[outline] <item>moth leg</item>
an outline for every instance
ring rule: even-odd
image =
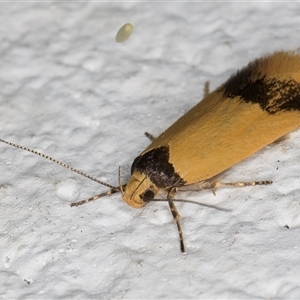
[[[206,97],[209,93],[209,82],[207,82],[209,81],[205,82],[204,87],[204,97]]]
[[[145,136],[149,138],[152,143],[156,138],[151,134],[147,132],[143,133],[145,134]]]
[[[260,181],[240,182],[231,182],[211,181],[203,181],[192,184],[179,187],[175,187],[176,191],[198,191],[206,189],[211,189],[215,195],[216,188],[217,189],[223,187],[233,186],[234,187],[243,187],[248,186],[263,185],[272,184],[273,182],[269,180],[265,180],[267,181]]]
[[[221,187],[233,186],[234,187],[244,187],[248,186],[263,185],[272,184],[272,181],[259,181],[241,182],[224,182],[216,181],[215,183],[214,181],[214,186],[212,189],[212,190],[215,195],[216,189],[217,189]]]
[[[180,222],[180,215],[173,201],[172,202],[173,195],[171,194],[175,193],[175,190],[172,189],[168,194],[168,197],[167,197],[170,209],[177,226],[180,242],[180,249],[182,254],[186,254],[185,249],[184,243],[183,234]]]
[[[94,195],[94,196],[87,199],[76,202],[71,203],[70,205],[71,207],[75,206],[79,206],[89,202],[94,201],[100,198],[111,195],[117,192],[121,192],[120,191],[119,189],[109,189],[109,190],[100,194],[96,195]]]

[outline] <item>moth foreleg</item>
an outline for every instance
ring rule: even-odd
[[[79,206],[89,202],[94,201],[100,198],[111,195],[117,192],[119,192],[119,189],[111,189],[107,191],[97,195],[92,196],[94,197],[87,198],[87,199],[76,202],[70,204],[71,207],[75,206]]]
[[[172,195],[170,194],[168,194],[168,201],[170,209],[177,226],[180,242],[180,247],[181,253],[185,254],[186,253],[185,250],[183,235],[183,234],[180,222],[180,215],[173,201],[172,200]]]

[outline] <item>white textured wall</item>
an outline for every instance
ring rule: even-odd
[[[300,44],[300,3],[66,3],[0,3],[0,137],[41,151],[117,186],[117,169],[121,165],[123,179],[128,180],[131,162],[150,142],[142,135],[147,130],[156,136],[202,98],[204,81],[210,80],[212,90],[223,82],[231,74],[254,58],[280,49],[296,49]],[[274,179],[273,186],[218,190],[215,198],[209,190],[200,194],[184,194],[183,197],[217,205],[232,211],[222,212],[188,204],[179,205],[188,256],[180,255],[177,231],[166,203],[153,203],[141,210],[135,210],[125,205],[118,194],[78,208],[70,208],[70,202],[82,199],[104,190],[101,186],[32,154],[0,144],[0,298],[38,299],[153,298],[273,298],[280,299],[300,297],[300,232],[299,155],[300,133],[292,133],[289,139],[267,148],[228,171],[224,180],[253,180]],[[133,35],[126,43],[114,45],[114,35],[125,22],[131,22],[135,27]]]

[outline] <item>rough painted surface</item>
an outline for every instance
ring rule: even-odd
[[[205,81],[209,80],[212,89],[220,85],[237,69],[259,56],[278,50],[289,50],[299,48],[300,8],[297,3],[61,3],[48,3],[1,3],[0,8],[1,19],[0,68],[0,122],[2,138],[39,150],[113,184],[117,184],[118,165],[122,167],[123,181],[129,179],[131,161],[150,143],[143,135],[145,130],[157,135],[202,98]],[[199,194],[184,194],[183,197],[217,205],[232,211],[223,212],[190,205],[179,205],[188,256],[180,255],[177,231],[166,203],[152,203],[139,211],[125,205],[118,195],[77,208],[69,208],[70,202],[82,199],[104,190],[96,184],[32,154],[0,144],[1,171],[0,182],[0,298],[40,299],[89,298],[300,298],[300,235],[299,156],[300,132],[293,132],[288,139],[267,148],[228,171],[222,178],[228,180],[274,180],[274,185],[240,189],[225,189],[217,191],[216,198],[209,190]],[[133,35],[124,44],[116,44],[114,39],[118,29],[128,21],[134,25]]]

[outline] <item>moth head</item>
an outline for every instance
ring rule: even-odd
[[[129,205],[135,208],[140,208],[146,205],[148,201],[152,200],[158,192],[157,187],[153,184],[148,176],[138,171],[134,171],[130,179],[123,190],[121,191],[122,195],[122,199]]]

